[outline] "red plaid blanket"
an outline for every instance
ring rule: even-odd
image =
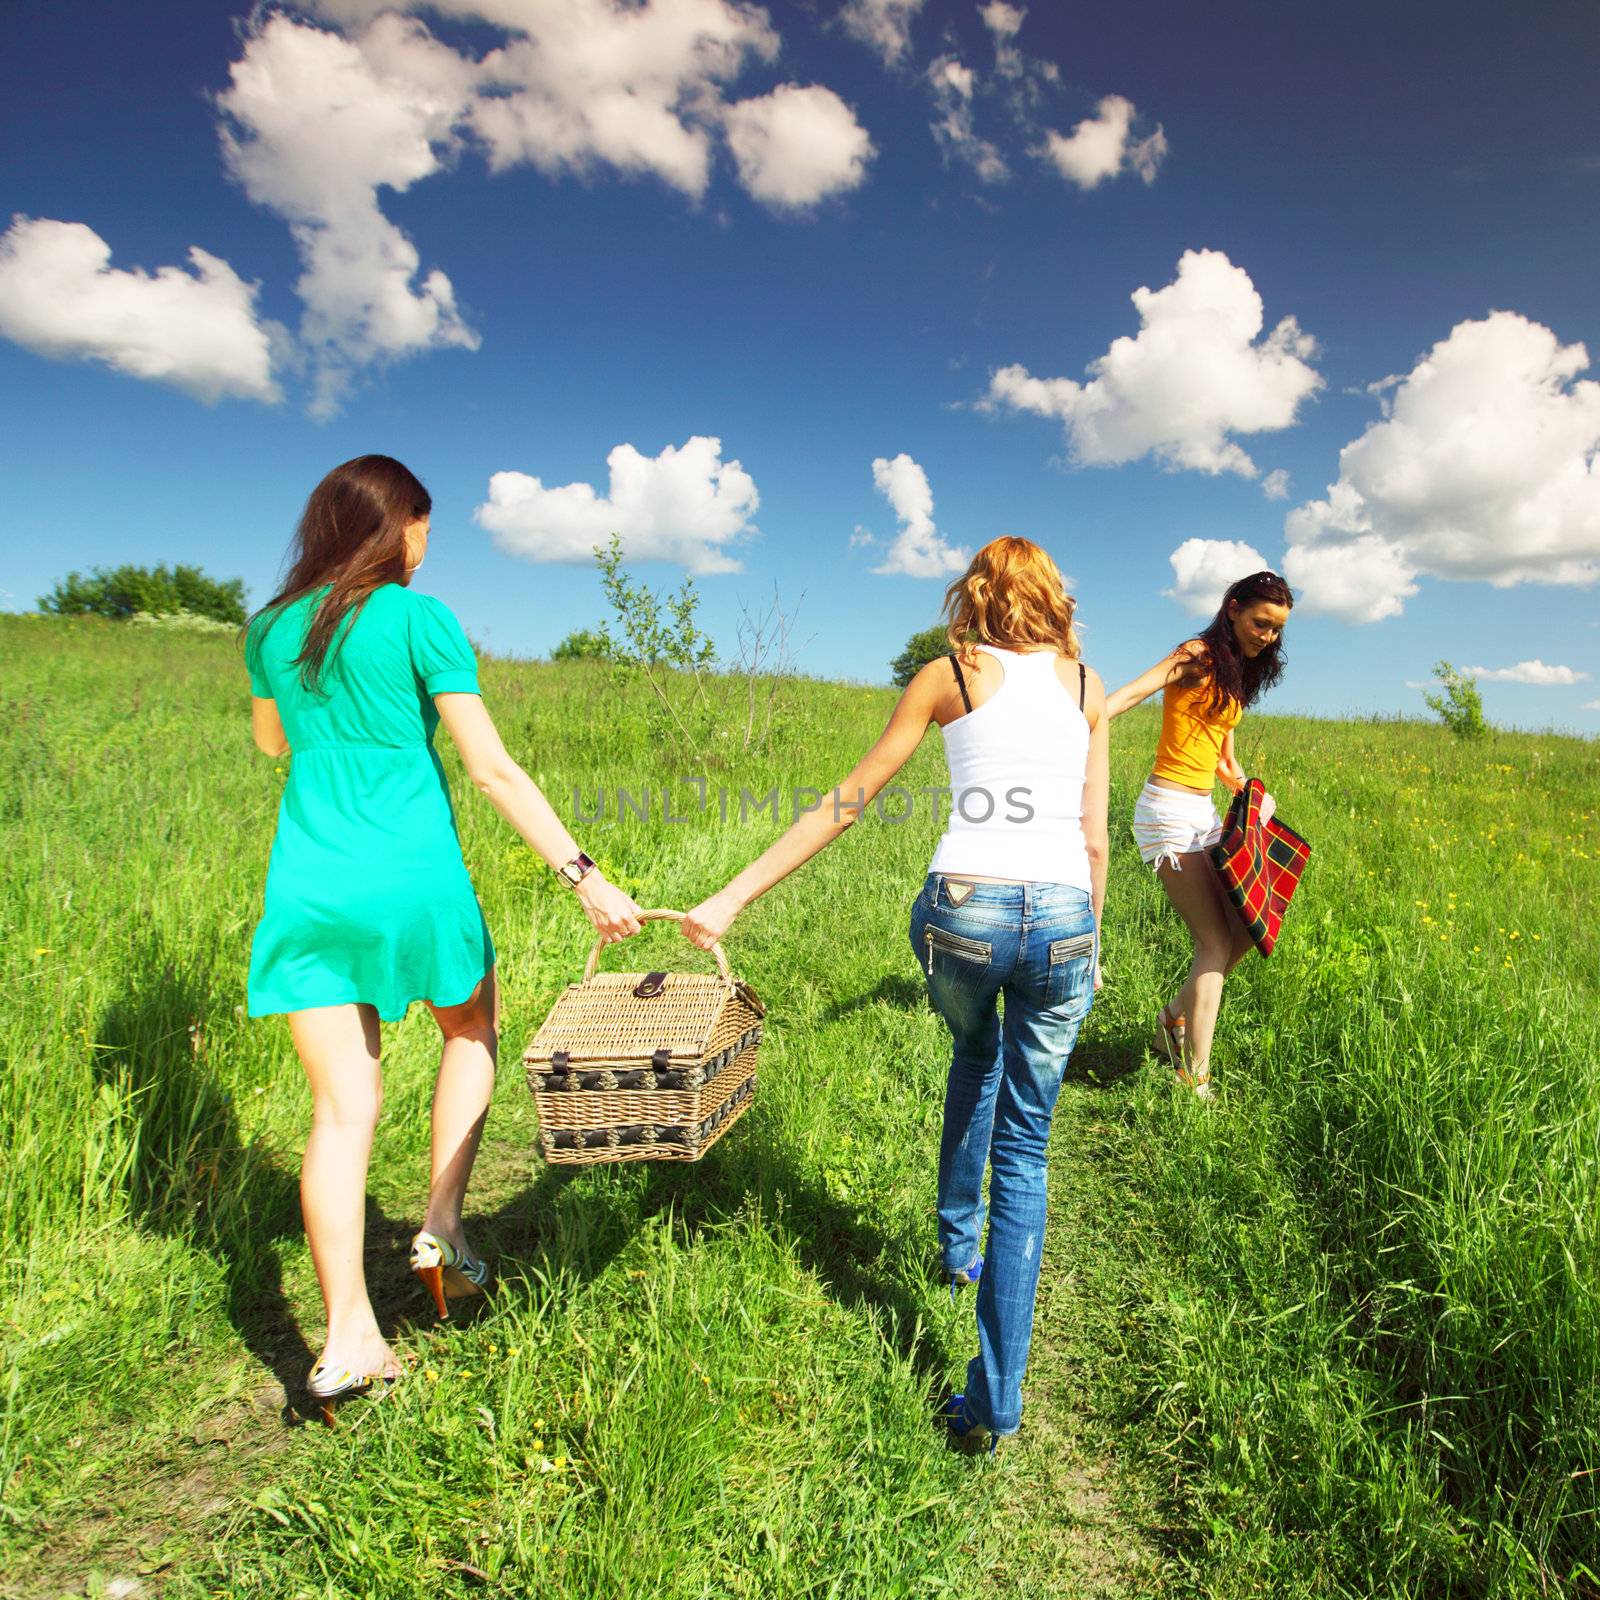
[[[1250,779],[1235,797],[1227,813],[1219,843],[1209,848],[1208,854],[1261,956],[1272,953],[1285,914],[1310,853],[1310,845],[1275,816],[1263,822],[1260,811],[1266,790],[1260,779]]]

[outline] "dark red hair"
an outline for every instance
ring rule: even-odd
[[[332,586],[317,608],[296,661],[305,687],[315,693],[343,622],[357,613],[370,595],[383,584],[407,582],[405,528],[431,513],[431,498],[424,486],[402,463],[386,455],[359,456],[332,469],[313,490],[302,513],[289,554],[288,571],[278,592],[250,620],[265,617],[268,628],[287,604],[326,584]]]

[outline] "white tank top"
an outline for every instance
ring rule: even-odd
[[[979,644],[1001,662],[1006,677],[991,699],[942,727],[952,789],[950,822],[934,853],[929,871],[1073,885],[1089,892],[1091,881],[1081,819],[1090,730],[1075,693],[1069,693],[1056,674],[1057,653],[1049,650],[1022,652]]]

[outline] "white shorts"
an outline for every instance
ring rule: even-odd
[[[1181,870],[1180,856],[1202,850],[1218,842],[1221,836],[1221,822],[1210,796],[1160,787],[1148,780],[1136,801],[1132,830],[1143,862],[1156,866],[1166,860],[1177,870]]]

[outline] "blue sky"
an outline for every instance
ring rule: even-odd
[[[369,449],[400,455],[435,494],[434,541],[420,578],[492,649],[537,654],[604,613],[593,564],[569,559],[619,524],[639,575],[664,587],[695,570],[710,631],[730,645],[741,605],[795,609],[801,668],[879,682],[907,634],[929,622],[960,554],[1003,532],[1037,538],[1073,578],[1090,661],[1117,682],[1167,650],[1250,548],[1301,592],[1275,707],[1337,714],[1422,709],[1416,688],[1439,657],[1537,681],[1483,681],[1494,721],[1600,732],[1600,390],[1587,354],[1600,351],[1600,130],[1593,7],[1393,6],[1078,7],[865,0],[752,7],[721,0],[444,0],[434,5],[325,0],[299,11],[61,1],[9,7],[0,112],[5,165],[0,262],[0,457],[10,498],[0,605],[24,610],[66,569],[124,560],[194,561],[267,597],[303,497],[328,466]]]

